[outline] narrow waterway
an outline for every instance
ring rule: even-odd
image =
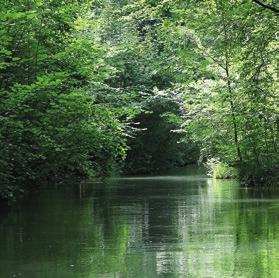
[[[279,277],[279,193],[262,193],[241,188],[236,181],[214,181],[208,178],[198,169],[184,169],[168,175],[109,179],[104,183],[94,183],[86,182],[77,184],[49,185],[34,193],[7,212],[0,214],[0,277],[57,278],[85,277],[89,278],[136,277],[140,278],[171,277]]]

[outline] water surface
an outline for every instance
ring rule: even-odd
[[[115,178],[103,183],[94,183],[86,182],[74,184],[50,185],[34,193],[7,213],[0,214],[0,277],[70,278],[75,277],[97,278],[128,277],[148,278],[165,277],[279,277],[279,244],[278,240],[279,222],[279,197],[277,193],[262,193],[241,188],[236,181],[214,181],[207,178],[196,169],[184,169],[177,173],[159,176]]]

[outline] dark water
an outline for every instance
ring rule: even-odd
[[[50,186],[34,194],[7,213],[0,214],[0,277],[57,278],[90,277],[169,277],[279,277],[279,196],[275,193],[261,193],[241,188],[236,181],[213,181],[193,170],[185,170],[177,174],[165,176],[113,179],[103,184],[86,183],[69,185]]]

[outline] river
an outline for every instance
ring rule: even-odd
[[[201,169],[189,168],[163,175],[135,177],[113,178],[103,183],[86,182],[45,186],[40,190],[31,194],[9,210],[0,214],[0,277],[69,278],[75,277],[94,278],[136,277],[140,278],[173,277],[252,277],[279,277],[279,194],[249,190],[241,187],[236,180],[213,180],[206,177]]]

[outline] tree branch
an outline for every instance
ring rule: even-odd
[[[253,2],[259,5],[265,9],[266,9],[270,10],[278,15],[279,15],[279,9],[276,8],[276,7],[269,5],[266,4],[258,0],[252,0]]]

